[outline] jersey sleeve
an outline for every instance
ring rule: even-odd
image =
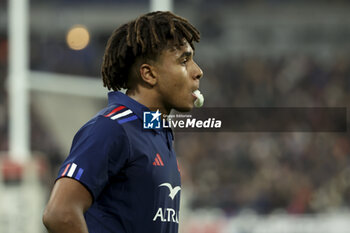
[[[61,166],[57,179],[64,177],[72,178],[80,182],[89,190],[95,201],[112,176],[116,175],[129,159],[129,143],[124,130],[117,122],[101,116],[96,119],[89,122],[81,128],[75,136],[73,141],[71,150],[69,155]]]

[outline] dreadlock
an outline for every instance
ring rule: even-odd
[[[200,38],[199,31],[185,19],[170,12],[157,11],[142,15],[135,20],[123,25],[114,31],[108,41],[106,47],[101,70],[104,86],[109,89],[118,90],[122,88],[127,88],[128,76],[131,66],[135,63],[136,59],[140,57],[147,60],[155,60],[162,50],[166,48],[170,42],[172,46],[179,47],[183,45],[185,39],[190,45],[194,49],[193,41],[199,42]]]

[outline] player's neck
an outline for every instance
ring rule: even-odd
[[[131,98],[150,109],[151,111],[155,111],[159,110],[162,114],[169,115],[170,111],[170,108],[169,110],[165,108],[161,102],[160,103],[159,98],[156,94],[156,93],[149,91],[141,91],[134,89],[132,90],[127,90],[126,94]]]

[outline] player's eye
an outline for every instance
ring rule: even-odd
[[[187,57],[185,58],[181,61],[181,64],[185,65],[189,60]]]

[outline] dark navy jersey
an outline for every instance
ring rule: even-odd
[[[172,146],[173,136],[170,128],[166,128],[158,130],[148,129],[143,129],[143,111],[150,111],[144,106],[124,94],[117,92],[108,93],[109,100],[108,107],[104,109],[82,127],[75,135],[70,153],[60,169],[58,178],[65,177],[73,178],[83,184],[91,194],[94,200],[92,205],[85,214],[85,218],[90,233],[178,233],[180,194],[181,187],[180,173],[175,154]]]

